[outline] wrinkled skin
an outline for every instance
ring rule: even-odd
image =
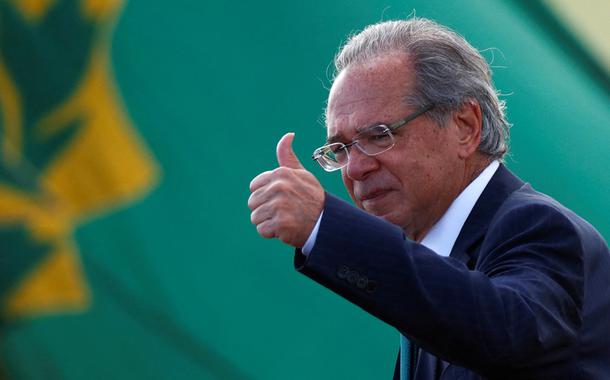
[[[395,132],[396,145],[388,151],[372,157],[365,155],[357,149],[350,149],[350,162],[342,170],[342,179],[349,194],[358,207],[401,227],[411,239],[419,241],[445,212],[452,202],[489,162],[488,157],[476,151],[480,141],[481,123],[481,112],[477,101],[468,100],[457,110],[453,112],[444,126],[439,127],[426,113]],[[327,111],[328,141],[349,143],[360,129],[379,123],[390,124],[418,111],[405,103],[405,96],[414,93],[415,80],[408,56],[400,51],[382,56],[364,64],[348,67],[339,74],[331,89]],[[249,206],[252,211],[251,218],[261,236],[268,238],[275,237],[295,247],[302,247],[309,236],[323,207],[324,191],[314,176],[302,167],[291,148],[293,135],[287,133],[278,144],[277,152],[279,168],[260,174],[251,182]]]
[[[278,168],[260,174],[251,181],[250,186],[251,195],[248,201],[248,205],[251,211],[251,222],[256,225],[258,233],[264,238],[277,238],[285,243],[299,248],[304,245],[312,230],[322,210],[324,201],[324,190],[316,178],[302,166],[292,149],[292,141],[295,134],[289,133],[282,137],[277,146],[277,152]]]

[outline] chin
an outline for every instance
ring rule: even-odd
[[[371,214],[381,218],[390,223],[398,225],[399,218],[397,214],[391,210],[365,210]]]
[[[399,227],[402,227],[400,221],[400,217],[399,219],[396,215],[388,214],[390,215],[385,215],[381,217],[388,222],[393,224]]]

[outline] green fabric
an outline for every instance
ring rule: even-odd
[[[508,166],[519,175],[588,219],[606,237],[610,236],[608,146],[610,141],[608,91],[528,10],[511,1],[365,1],[255,2],[130,0],[119,12],[109,48],[112,84],[138,141],[150,154],[151,165],[158,165],[157,179],[115,203],[90,208],[86,219],[76,218],[65,244],[72,244],[82,266],[83,286],[91,300],[83,310],[59,310],[14,318],[2,317],[0,351],[3,369],[9,379],[275,379],[390,378],[397,348],[395,330],[292,270],[292,250],[277,241],[261,239],[250,222],[247,205],[249,182],[257,173],[275,168],[275,145],[284,132],[296,131],[294,150],[328,190],[347,199],[338,175],[326,174],[308,157],[325,139],[322,116],[330,82],[330,62],[340,42],[354,30],[382,19],[406,17],[413,11],[458,30],[493,63],[495,83],[507,101],[509,119],[514,124]],[[36,131],[36,121],[75,93],[91,54],[90,46],[114,24],[84,17],[74,1],[52,0],[47,14],[58,18],[36,27],[20,22],[12,1],[0,0],[0,49],[3,66],[26,96],[20,100],[28,105],[23,120],[25,134]],[[70,120],[53,135],[40,139],[30,134],[21,147],[42,174],[17,181],[15,163],[0,155],[0,188],[35,197],[37,185],[69,156],[87,118]],[[60,244],[32,234],[24,221],[0,218],[3,296],[47,257],[46,246]],[[101,161],[119,153],[112,143],[92,155]],[[0,144],[7,134],[6,110],[0,101]],[[96,172],[94,163],[86,174],[104,183],[104,173]]]

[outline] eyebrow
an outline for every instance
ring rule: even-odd
[[[342,134],[334,134],[336,135],[331,136],[326,139],[326,143],[329,144],[339,142],[346,139],[344,137]]]
[[[326,143],[329,144],[344,141],[346,140],[344,136],[343,135],[339,133],[334,135],[327,138]],[[386,123],[382,122],[377,122],[366,126],[360,127],[356,127],[354,128],[355,134],[356,135],[367,129],[380,125],[387,125]]]

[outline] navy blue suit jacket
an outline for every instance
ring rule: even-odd
[[[441,257],[418,243],[408,240],[401,229],[327,194],[323,216],[313,250],[306,257],[297,251],[294,264],[299,271],[398,329],[421,349],[411,352],[415,360],[411,378],[417,380],[442,379],[610,379],[610,254],[604,240],[592,226],[548,196],[535,191],[501,165],[481,195],[463,227],[449,257]]]

